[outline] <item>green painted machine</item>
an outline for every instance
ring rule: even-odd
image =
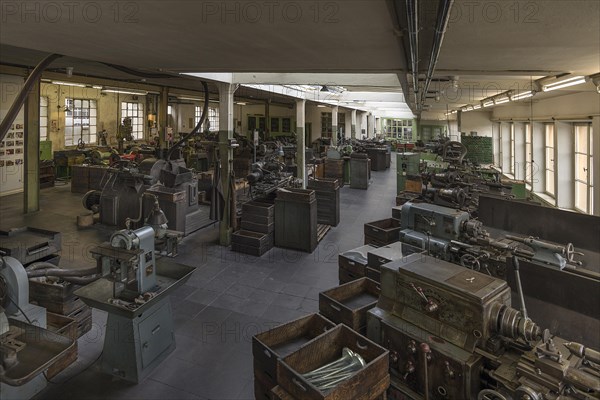
[[[412,175],[419,175],[420,171],[419,169],[421,153],[405,152],[407,153],[397,153],[396,158],[397,156],[397,194],[399,194],[405,190],[406,186],[407,176]]]

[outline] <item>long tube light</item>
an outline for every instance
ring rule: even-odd
[[[114,88],[104,88],[103,90],[102,88],[102,93],[116,93],[121,94],[140,95],[147,95],[148,93],[147,91],[135,90],[126,89]]]
[[[510,101],[510,99],[507,95],[506,97],[502,97],[494,99],[493,101],[495,105],[506,103]]]
[[[586,82],[587,78],[583,76],[574,76],[566,79],[543,85],[542,88],[543,92],[555,90],[567,87],[581,84]]]
[[[515,95],[511,96],[511,100],[514,101],[520,100],[526,98],[532,97],[535,93],[535,91],[528,91]]]
[[[493,106],[494,105],[494,101],[492,100],[490,100],[483,103],[483,105],[484,108],[487,107]]]
[[[473,110],[476,110],[482,108],[481,104],[478,104],[473,106]]]
[[[69,86],[78,87],[86,87],[86,85],[84,84],[71,82],[57,81],[51,81],[52,84],[59,85]]]

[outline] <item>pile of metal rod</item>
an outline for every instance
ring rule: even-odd
[[[345,346],[342,351],[342,357],[334,362],[325,365],[302,375],[304,378],[319,390],[323,391],[331,389],[343,381],[349,378],[355,373],[366,366],[365,360],[358,354]]]

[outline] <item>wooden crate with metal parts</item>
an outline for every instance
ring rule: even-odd
[[[255,335],[252,340],[252,348],[254,360],[255,392],[260,394],[261,396],[268,395],[271,389],[277,385],[277,361],[282,357],[286,356],[311,340],[325,333],[329,330],[335,327],[335,324],[318,314],[312,314],[281,325],[267,331]]]
[[[321,400],[375,399],[383,394],[389,385],[389,355],[387,350],[373,342],[344,325],[339,325],[324,334],[309,342],[292,353],[280,359],[277,366],[277,384],[294,399]],[[348,348],[362,357],[366,365],[346,379],[340,382],[331,389],[322,391],[311,384],[303,375],[308,372],[339,359],[344,348]]]

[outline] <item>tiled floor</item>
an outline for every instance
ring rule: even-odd
[[[172,295],[171,300],[175,325],[177,349],[141,383],[134,385],[101,373],[95,361],[101,353],[106,316],[104,312],[94,310],[92,330],[79,340],[79,360],[56,378],[35,399],[101,399],[112,398],[135,399],[254,399],[251,340],[254,334],[286,321],[318,311],[318,292],[338,284],[337,254],[363,244],[363,223],[389,217],[395,198],[395,168],[393,164],[391,169],[372,173],[372,183],[367,191],[342,187],[341,192],[341,223],[330,231],[312,254],[275,248],[260,258],[236,253],[217,245],[218,230],[216,226],[203,229],[185,238],[175,261],[198,267],[189,281]],[[92,246],[108,239],[111,230],[94,228],[77,229],[75,216],[84,211],[78,194],[71,194],[69,185],[42,190],[40,213],[22,216],[22,194],[0,198],[0,226],[4,229],[26,225],[56,230],[63,233],[62,265],[75,267],[94,263],[88,252]]]

